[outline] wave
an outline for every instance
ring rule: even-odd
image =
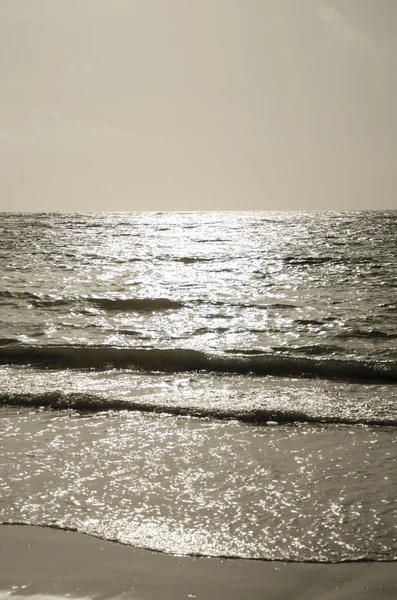
[[[329,356],[336,352],[340,352],[341,348],[337,345],[315,344],[310,345],[294,346],[292,348],[294,354],[322,355]],[[278,352],[291,352],[291,348],[280,346],[273,346],[271,350]]]
[[[16,338],[0,338],[0,346],[8,345],[12,344],[19,343],[19,340]]]
[[[64,297],[46,294],[41,295],[29,292],[10,292],[6,290],[0,292],[0,300],[5,304],[12,303],[18,300],[24,300],[31,303],[33,307],[40,309],[55,309],[74,305],[83,311],[89,307],[94,307],[109,311],[123,311],[144,312],[168,310],[176,310],[188,306],[201,305],[225,308],[252,309],[264,311],[279,310],[297,310],[300,306],[290,303],[278,302],[261,304],[254,302],[232,302],[227,299],[219,300],[204,298],[199,298],[185,302],[163,297],[126,298],[114,297],[76,296]],[[304,325],[321,324],[321,321],[298,319],[295,323]],[[204,261],[212,259],[185,259],[179,259],[185,263]],[[218,270],[218,272],[231,270],[226,268]]]
[[[391,303],[384,303],[379,305],[379,307],[383,308],[387,310],[397,310],[397,303],[395,302]]]
[[[82,369],[125,368],[146,371],[185,372],[197,371],[242,374],[251,374],[261,376],[298,377],[332,379],[347,381],[359,381],[393,383],[397,383],[397,362],[391,361],[347,360],[328,358],[310,358],[264,353],[260,354],[231,356],[205,353],[197,350],[183,349],[123,348],[111,346],[42,346],[13,345],[0,348],[0,364],[22,364],[42,367]]]
[[[272,310],[270,309],[298,309],[299,306],[289,303],[275,303],[265,304],[237,302],[230,302],[219,300],[215,300],[211,301],[207,299],[197,299],[196,303],[200,305],[207,305],[212,306],[227,307],[247,309]]]
[[[71,303],[76,301],[76,298],[65,298],[48,295],[42,295],[31,292],[25,292],[4,290],[0,292],[0,299],[4,299],[7,303],[11,304],[19,300],[24,300],[32,303],[32,305],[38,308],[50,308],[69,305]],[[61,268],[69,268],[62,265]]]
[[[184,304],[180,302],[166,298],[123,298],[101,297],[86,297],[82,296],[70,297],[59,297],[48,295],[41,295],[29,292],[21,292],[17,291],[11,292],[7,290],[0,290],[0,298],[7,303],[7,301],[12,302],[18,300],[32,301],[32,305],[38,308],[54,308],[76,304],[92,305],[108,311],[126,311],[147,312],[145,311],[176,309],[182,308]]]
[[[379,263],[377,259],[371,256],[360,256],[356,257],[346,256],[307,256],[303,257],[297,256],[289,256],[282,258],[282,263],[294,266],[310,266],[321,265],[329,263],[342,264],[365,264],[370,263],[374,264]]]
[[[397,333],[392,332],[388,332],[380,330],[371,330],[351,329],[353,330],[339,333],[334,336],[341,339],[357,337],[359,338],[378,339],[393,339],[397,338]]]
[[[33,301],[33,305],[34,305],[40,308],[55,308],[64,306],[68,306],[70,304],[71,300],[63,298],[49,297],[44,297],[46,298],[41,298]]]
[[[192,335],[216,334],[226,333],[226,332],[230,331],[229,328],[225,327],[218,327],[214,328],[208,327],[201,327],[203,328],[199,328],[194,331],[193,331]]]
[[[184,264],[193,264],[203,262],[211,262],[215,260],[214,258],[202,257],[171,257],[165,260],[169,260],[173,262],[180,262]]]
[[[41,299],[39,295],[32,292],[20,291],[19,291],[0,290],[0,298],[11,299],[20,299],[37,300]]]
[[[91,394],[77,393],[66,393],[56,390],[51,392],[37,393],[0,393],[0,405],[32,407],[44,407],[57,410],[74,410],[88,412],[119,411],[136,411],[148,413],[167,414],[186,417],[211,418],[222,420],[235,420],[255,424],[276,424],[301,423],[324,424],[357,425],[368,425],[381,427],[390,426],[397,426],[397,418],[391,416],[384,418],[378,416],[346,415],[323,415],[310,413],[303,410],[264,408],[253,407],[252,409],[245,407],[240,409],[236,407],[231,408],[188,405],[162,402],[156,397],[153,401],[107,398]]]
[[[106,310],[114,310],[118,311],[123,310],[129,310],[143,312],[157,310],[178,309],[184,307],[183,303],[165,298],[129,298],[125,299],[121,298],[88,298],[87,301],[92,304]]]
[[[312,325],[317,326],[321,326],[325,325],[325,321],[320,320],[308,319],[295,319],[294,322],[295,323],[299,325],[308,325],[308,326]]]
[[[96,530],[88,530],[86,524],[76,523],[76,526],[68,525],[50,519],[46,522],[27,517],[23,520],[15,519],[0,519],[0,525],[10,527],[31,527],[66,532],[79,533],[124,546],[131,546],[135,548],[165,555],[173,555],[178,557],[207,558],[213,558],[230,561],[237,560],[246,560],[260,562],[264,563],[271,562],[275,564],[279,563],[315,565],[368,564],[387,563],[394,564],[397,560],[397,555],[387,553],[371,553],[354,556],[343,556],[337,557],[315,556],[310,558],[304,557],[291,557],[290,555],[270,556],[248,556],[244,553],[240,554],[233,553],[216,553],[210,552],[187,551],[182,553],[179,546],[174,552],[156,547],[152,544],[131,542]]]
[[[311,257],[309,256],[305,257],[287,256],[282,259],[283,262],[290,265],[297,265],[301,266],[308,265],[315,265],[324,264],[330,262],[335,262],[337,259],[333,257]]]

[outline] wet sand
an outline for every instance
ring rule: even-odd
[[[253,561],[249,560],[177,557],[105,541],[86,535],[47,528],[11,525],[2,525],[0,529],[0,600],[66,598],[161,600],[174,600],[194,598],[205,600],[235,599],[256,600],[268,599],[287,600],[376,599],[389,600],[397,598],[397,562],[377,563],[311,564]]]

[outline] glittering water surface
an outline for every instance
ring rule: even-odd
[[[316,354],[391,357],[396,358],[395,295],[397,286],[396,263],[397,259],[396,240],[397,212],[351,213],[170,213],[1,215],[2,284],[2,337],[14,337],[27,343],[103,343],[112,345],[228,349],[256,348]],[[178,303],[177,310],[163,309],[136,303],[137,299],[165,300]],[[112,306],[110,300],[121,301]]]
[[[391,545],[396,538],[395,505],[395,485],[397,433],[395,429],[302,426],[257,427],[238,423],[133,413],[99,413],[94,416],[23,410],[17,415],[3,408],[4,449],[8,462],[1,474],[2,513],[10,520],[49,524],[74,528],[110,539],[169,552],[289,560],[339,560],[343,558],[390,558]]]
[[[284,560],[391,560],[397,557],[396,461],[397,457],[397,340],[396,319],[397,212],[342,213],[173,213],[0,215],[0,522],[23,522],[73,528],[108,539],[167,552]]]

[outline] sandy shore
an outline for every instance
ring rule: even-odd
[[[289,563],[176,557],[107,542],[85,535],[45,528],[22,526],[0,526],[0,599],[45,598],[56,597],[105,599],[116,598],[147,600],[174,600],[194,598],[205,600],[236,599],[256,600],[263,599],[326,600],[347,598],[394,600],[397,596],[397,563],[359,563],[334,565]]]

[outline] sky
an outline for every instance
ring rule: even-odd
[[[397,0],[165,0],[0,0],[0,211],[199,210],[348,210],[397,208]]]

